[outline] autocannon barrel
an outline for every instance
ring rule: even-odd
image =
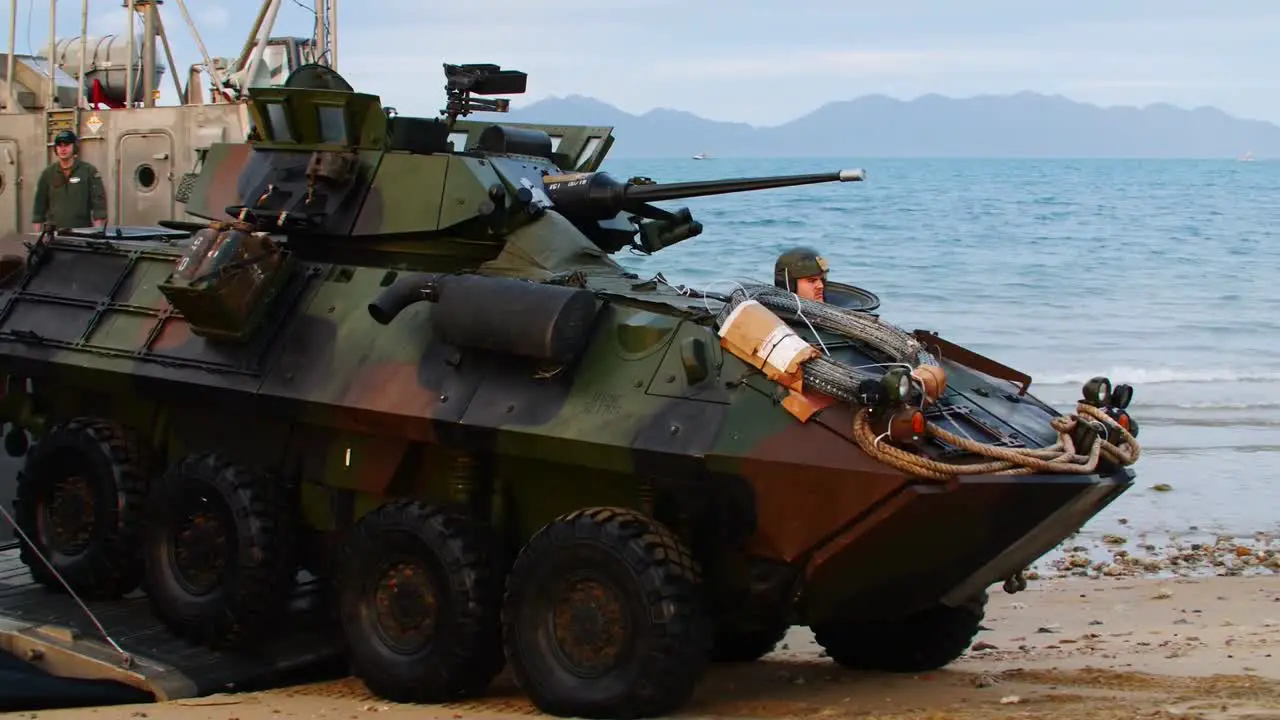
[[[860,169],[848,169],[834,172],[810,174],[712,180],[662,184],[640,179],[623,182],[604,172],[577,173],[543,177],[544,189],[556,207],[567,214],[595,219],[607,219],[636,204],[821,183],[863,181],[866,173]]]

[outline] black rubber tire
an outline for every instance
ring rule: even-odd
[[[337,564],[340,612],[353,671],[373,694],[390,701],[410,703],[440,703],[474,696],[484,692],[505,666],[500,635],[501,582],[497,576],[491,539],[466,512],[458,508],[434,506],[415,500],[390,501],[359,519],[343,545]],[[383,629],[375,617],[377,586],[397,558],[420,562],[438,607],[432,636],[413,650],[399,650],[383,640]]]
[[[988,595],[984,590],[980,595],[964,605],[953,607],[940,604],[905,618],[888,622],[864,623],[829,623],[812,626],[816,641],[836,663],[852,669],[908,673],[929,671],[943,667],[957,659],[969,648],[982,623]]]
[[[517,682],[539,710],[550,715],[598,718],[639,718],[670,714],[687,702],[708,665],[713,629],[704,608],[700,568],[685,545],[661,524],[637,512],[620,508],[588,508],[564,515],[539,530],[521,551],[508,578],[503,610],[504,645]],[[622,659],[594,678],[584,678],[572,669],[554,638],[552,614],[559,584],[580,577],[611,588],[618,600],[624,638],[615,645]]]
[[[126,437],[124,430],[111,422],[90,418],[78,418],[51,428],[28,454],[23,469],[18,473],[13,520],[79,596],[96,599],[115,599],[136,589],[142,580],[142,560],[139,546],[144,523],[145,500],[148,487],[147,471],[137,443]],[[55,491],[54,483],[77,471],[71,463],[80,464],[93,500],[94,523],[86,547],[68,555],[51,550],[50,537],[40,517],[50,492]],[[37,582],[57,592],[66,592],[64,587],[27,542],[21,542],[20,558]]]
[[[745,630],[737,630],[721,629],[716,632],[712,657],[714,662],[737,663],[753,662],[772,652],[790,629],[787,625],[780,624],[765,629]]]
[[[271,636],[286,612],[296,580],[296,534],[293,530],[293,499],[286,490],[291,486],[276,480],[271,474],[228,461],[214,453],[195,453],[175,465],[156,484],[149,499],[148,522],[144,548],[149,596],[153,613],[176,635],[197,644],[220,648],[256,644]],[[226,563],[216,586],[204,593],[187,588],[174,562],[174,525],[182,521],[183,503],[192,492],[201,492],[210,510],[221,515],[221,521],[228,524],[225,538],[229,541],[221,559]]]

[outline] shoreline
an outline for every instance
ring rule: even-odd
[[[680,716],[740,718],[1010,718],[1207,718],[1280,717],[1280,576],[1147,577],[1067,576],[1030,581],[1027,590],[1011,596],[993,585],[984,626],[965,655],[942,670],[918,674],[892,675],[846,671],[824,657],[807,628],[794,627],[772,655],[754,663],[714,666]],[[153,720],[289,720],[305,718],[515,718],[538,714],[512,683],[509,669],[496,681],[484,699],[438,706],[400,705],[372,697],[358,680],[347,678],[252,693],[218,695],[169,703],[38,711],[43,720],[90,716],[102,720],[149,718]]]

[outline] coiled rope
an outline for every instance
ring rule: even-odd
[[[1140,455],[1140,447],[1133,435],[1099,408],[1080,402],[1074,415],[1054,417],[1049,423],[1060,437],[1055,444],[1046,448],[1006,448],[978,442],[952,433],[932,423],[926,423],[925,432],[944,442],[978,455],[993,458],[990,462],[969,464],[944,462],[925,457],[891,446],[875,436],[870,426],[871,408],[861,409],[854,417],[854,437],[860,448],[870,456],[894,468],[913,475],[947,482],[959,475],[989,474],[1006,475],[1022,475],[1040,472],[1047,473],[1087,474],[1095,472],[1101,457],[1124,467],[1135,463]],[[1082,415],[1101,422],[1106,431],[1097,435],[1088,455],[1077,454],[1071,433],[1083,420]],[[1118,437],[1118,442],[1111,442],[1112,432]]]

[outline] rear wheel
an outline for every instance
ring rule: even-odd
[[[497,580],[489,538],[464,511],[412,501],[394,501],[362,517],[344,546],[338,567],[340,613],[355,673],[375,695],[397,702],[438,703],[481,694],[505,665],[500,636],[501,583]]]
[[[285,485],[270,474],[229,461],[212,452],[189,455],[159,481],[151,497],[145,548],[149,598],[155,615],[176,634],[195,643],[219,647],[262,642],[287,610],[297,571],[292,499]]]
[[[23,470],[18,474],[14,519],[31,544],[23,540],[20,556],[36,581],[58,592],[66,590],[46,563],[45,559],[76,593],[95,598],[116,598],[137,588],[142,578],[142,562],[139,547],[143,521],[143,509],[148,483],[139,450],[119,426],[101,419],[79,418],[52,428],[28,454]]]
[[[700,570],[687,548],[661,524],[633,511],[616,508],[590,508],[567,514],[543,527],[519,554],[508,580],[503,612],[505,648],[518,682],[539,710],[552,715],[588,717],[648,717],[673,713],[687,701],[707,666],[710,644],[710,626],[702,604]]]
[[[816,641],[835,662],[853,669],[895,672],[922,672],[940,668],[959,658],[968,648],[979,629],[984,616],[988,594],[984,591],[970,602],[954,607],[939,604],[904,618],[892,621],[823,623],[812,626]]]

